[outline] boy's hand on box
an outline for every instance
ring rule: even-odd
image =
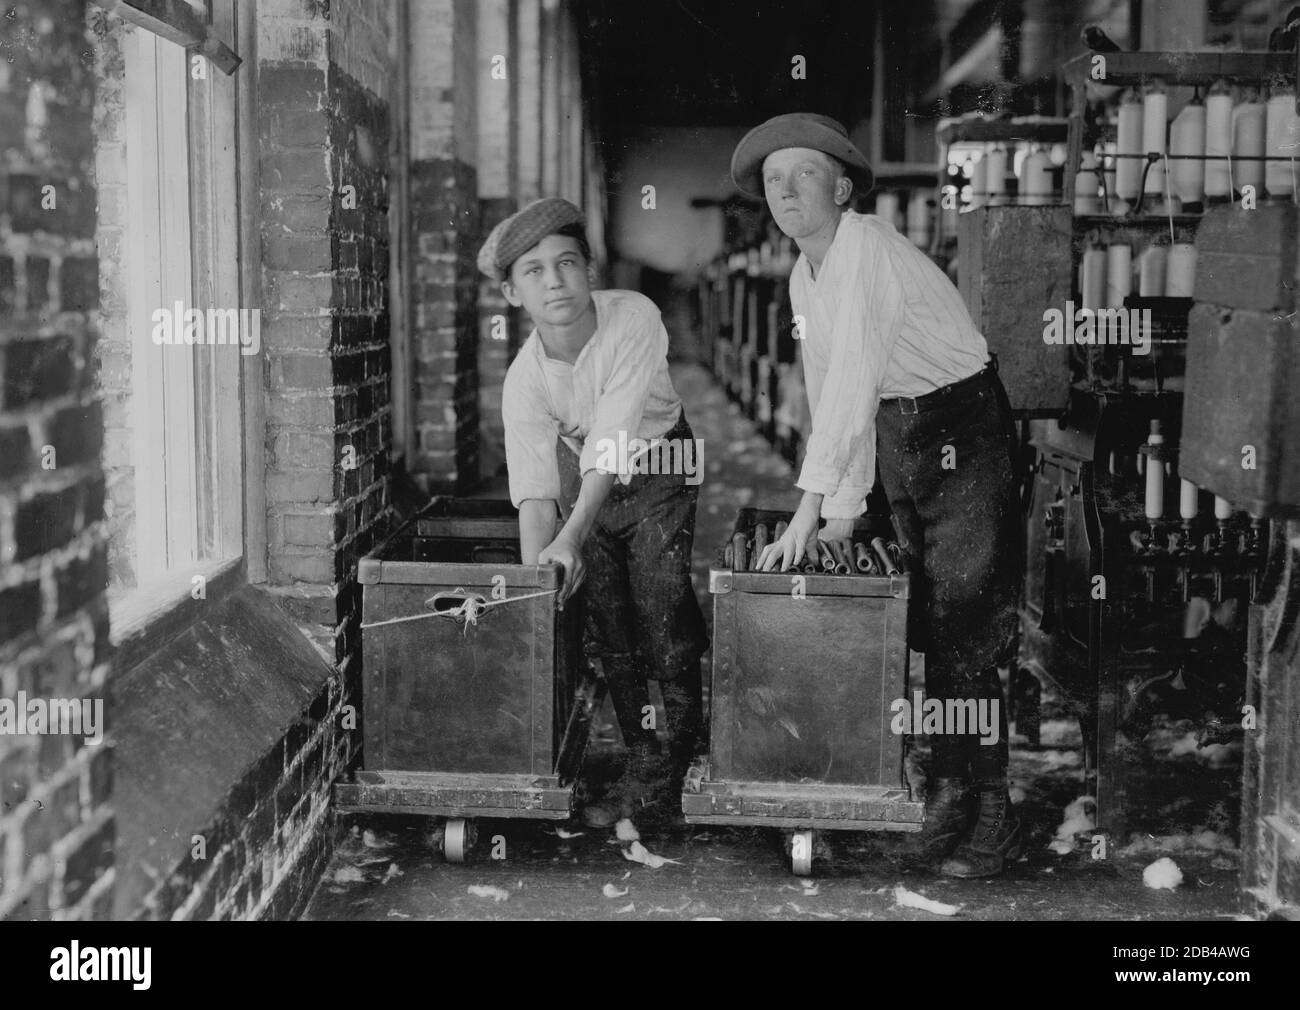
[[[554,563],[563,566],[563,581],[556,598],[557,607],[562,608],[567,601],[581,584],[585,577],[585,568],[580,545],[571,537],[562,533],[540,552],[538,559],[538,565]]]
[[[759,571],[785,571],[800,564],[809,551],[810,544],[815,548],[818,520],[816,509],[808,509],[801,506],[792,517],[785,532],[782,536],[765,547],[759,558],[756,566]]]

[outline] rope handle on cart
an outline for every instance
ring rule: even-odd
[[[361,624],[364,629],[435,617],[442,617],[456,620],[464,618],[466,635],[471,625],[477,625],[478,619],[487,609],[497,606],[555,594],[559,589],[551,589],[492,601],[477,593],[468,593],[461,586],[453,591],[444,591],[436,593],[424,602],[431,609],[430,613],[419,614]],[[455,606],[445,606],[449,601],[459,601]]]

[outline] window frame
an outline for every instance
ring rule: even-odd
[[[264,350],[245,356],[237,346],[193,345],[189,362],[189,420],[203,422],[189,429],[192,465],[184,479],[193,479],[195,507],[188,510],[192,541],[168,539],[172,563],[163,570],[141,567],[136,587],[109,597],[111,640],[117,651],[117,669],[128,669],[201,618],[204,604],[217,601],[246,584],[266,581]],[[256,76],[256,0],[212,0],[213,33],[233,39],[247,58],[239,72],[230,77],[211,64],[205,79],[195,80],[189,70],[193,49],[181,51],[185,66],[185,141],[181,149],[187,181],[187,251],[191,281],[185,307],[260,308],[261,295],[258,199]],[[148,315],[141,319],[135,302],[129,301],[134,322],[131,326],[133,365],[132,418],[134,445],[141,442],[135,360],[140,350],[174,353],[175,348],[153,346]],[[140,469],[132,453],[137,483],[136,544],[139,565],[141,532],[153,528],[142,522],[139,507]],[[131,276],[135,253],[124,253],[130,285],[142,283]],[[193,545],[192,557],[179,557],[188,541]],[[146,474],[146,486],[156,486],[156,475]]]
[[[193,215],[190,203],[190,165],[194,136],[190,131],[188,91],[169,86],[178,76],[189,79],[186,51],[148,32],[138,31],[125,35],[125,104],[128,207],[128,231],[124,248],[127,284],[127,330],[131,346],[131,424],[135,503],[137,592],[182,567],[194,567],[199,560],[195,379],[197,355],[170,344],[156,345],[152,340],[154,310],[194,305]]]

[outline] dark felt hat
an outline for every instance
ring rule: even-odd
[[[854,181],[855,193],[867,193],[874,185],[874,176],[867,159],[849,139],[847,130],[841,123],[829,117],[813,113],[790,113],[774,117],[749,131],[737,146],[732,156],[731,171],[733,181],[743,193],[763,198],[762,166],[766,157],[775,151],[787,148],[806,148],[821,151],[838,159],[846,165],[846,173]]]

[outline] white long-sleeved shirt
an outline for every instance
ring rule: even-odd
[[[812,426],[797,487],[823,496],[822,515],[826,518],[850,518],[862,514],[875,475],[875,418],[880,398],[917,397],[976,374],[989,359],[986,341],[973,322],[958,291],[934,262],[882,218],[845,211],[815,280],[805,254],[798,257],[789,282],[793,316],[803,319],[802,353]]]
[[[630,481],[635,460],[617,455],[618,468],[611,471],[604,465],[612,456],[604,447],[626,445],[635,437],[648,441],[663,436],[678,422],[682,404],[671,382],[666,358],[669,340],[658,309],[646,296],[628,290],[600,290],[591,292],[597,316],[596,330],[572,364],[549,357],[535,328],[506,372],[503,389],[502,410],[511,501],[517,508],[524,499],[559,500],[561,492],[556,447],[557,435],[579,456],[582,475],[593,469],[616,473],[624,485]]]

